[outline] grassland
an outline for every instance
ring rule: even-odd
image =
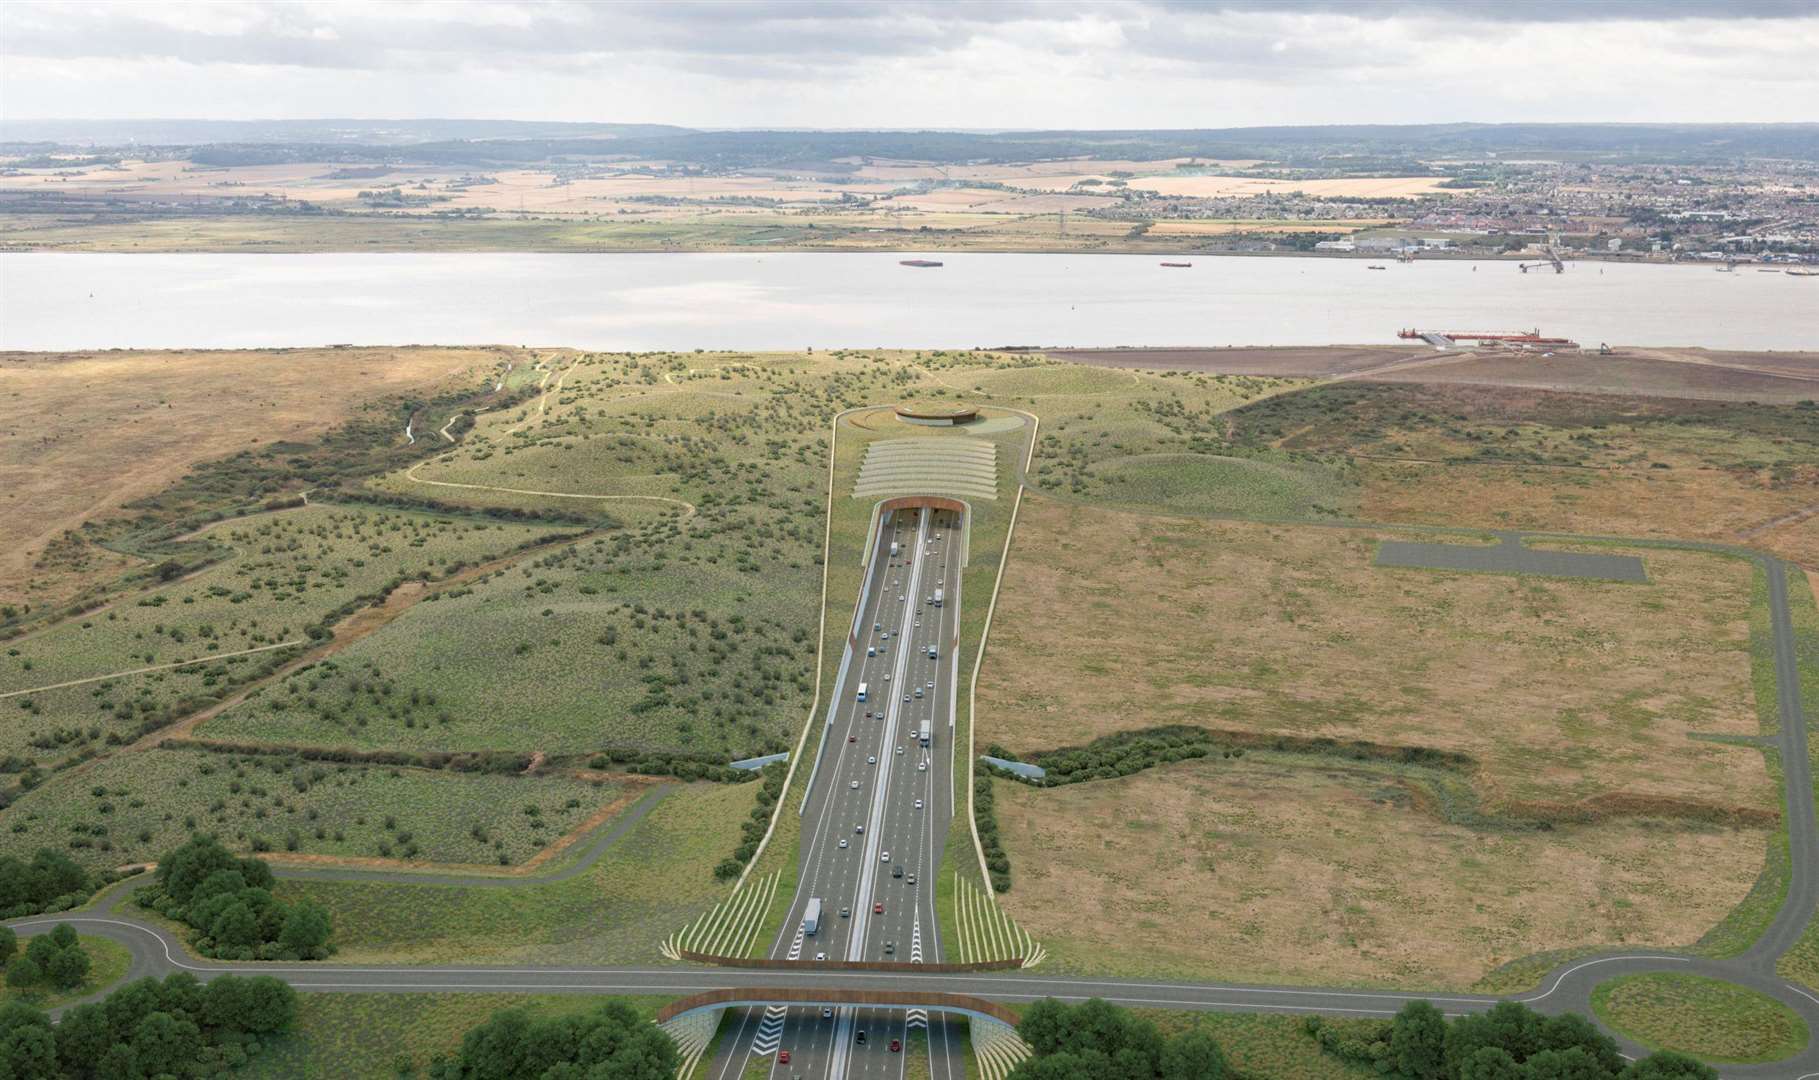
[[[1000,904],[1050,951],[1049,965],[1071,971],[1180,978],[1461,989],[1505,962],[1545,949],[1608,944],[1690,945],[1746,894],[1760,866],[1767,830],[1648,819],[1536,829],[1475,827],[1439,819],[1417,808],[1405,775],[1392,768],[1249,751],[1240,759],[1214,758],[1166,766],[1124,778],[1043,790],[996,781],[996,810],[1017,882]]]
[[[164,489],[199,461],[273,444],[317,437],[377,402],[394,412],[406,402],[477,384],[513,360],[527,364],[527,355],[515,349],[352,348],[334,349],[64,353],[9,353],[0,358],[0,606],[54,608],[91,586],[138,565],[137,559],[96,546],[79,527]]]
[[[1078,744],[1104,734],[1177,723],[1271,736],[1352,740],[1463,753],[1477,762],[1479,795],[1491,809],[1563,814],[1571,807],[1593,814],[1613,798],[1707,805],[1720,815],[1773,816],[1778,803],[1757,751],[1688,735],[1757,735],[1749,657],[1750,566],[1744,561],[1697,553],[1649,550],[1647,585],[1379,569],[1372,565],[1378,531],[1151,518],[1032,499],[1027,502],[982,688],[980,739],[1025,752]]]
[[[1652,1050],[1677,1050],[1715,1063],[1778,1062],[1806,1047],[1810,1034],[1797,1014],[1778,1001],[1740,986],[1699,976],[1659,973],[1624,977],[1607,981],[1593,989],[1592,1010],[1601,1021]]]
[[[337,960],[354,963],[540,962],[605,964],[657,962],[660,939],[723,900],[731,887],[716,883],[710,869],[739,842],[739,826],[755,803],[757,786],[697,784],[681,787],[658,804],[587,871],[562,881],[498,888],[290,879],[280,880],[277,892],[283,898],[308,897],[326,905],[335,917]]]
[[[124,978],[131,965],[131,955],[127,947],[109,939],[88,935],[78,935],[78,945],[88,956],[90,963],[89,976],[78,986],[69,990],[60,990],[46,984],[22,989],[0,984],[0,1007],[14,1001],[21,1001],[43,1010],[54,1009],[108,989]]]
[[[1380,569],[1371,565],[1380,531],[1149,517],[1027,498],[980,692],[980,746],[997,743],[1023,755],[1174,723],[1208,729],[1241,759],[1220,755],[1124,778],[1043,790],[997,782],[997,813],[1018,883],[1003,903],[1064,969],[1288,981],[1462,988],[1527,953],[1624,942],[1692,946],[1750,895],[1777,822],[1778,790],[1758,748],[1734,741],[1757,735],[1750,565],[1721,555],[1649,549],[1646,585]],[[1408,865],[1441,868],[1410,880]]]
[[[269,1044],[236,1075],[256,1080],[306,1076],[344,1078],[348,1080],[394,1080],[399,1076],[419,1075],[437,1055],[453,1055],[466,1032],[505,1008],[523,1009],[541,1018],[589,1013],[604,1003],[600,996],[579,994],[393,993],[313,993],[299,996],[297,1017],[291,1033]],[[647,998],[613,998],[651,1019],[666,999]]]
[[[1229,445],[1305,455],[1349,470],[1356,486],[1358,514],[1365,520],[1751,542],[1805,565],[1819,565],[1819,531],[1799,516],[1777,527],[1769,524],[1819,504],[1819,410],[1799,403],[1775,404],[1551,392],[1503,387],[1353,384],[1257,402],[1230,414]],[[1219,432],[1204,433],[1209,450],[1229,443]],[[1702,370],[1692,364],[1655,364],[1665,370]]]
[[[8,811],[9,828],[0,833],[0,852],[24,857],[43,846],[68,850],[72,857],[98,868],[151,861],[199,831],[213,834],[232,848],[298,861],[327,858],[512,866],[523,863],[576,828],[602,808],[625,800],[638,789],[624,783],[307,761],[279,755],[237,755],[157,747],[145,752],[110,756],[80,774],[64,774],[24,795]]]
[[[554,528],[357,507],[310,506],[230,521],[207,532],[212,542],[229,547],[231,555],[205,569],[0,645],[0,707],[12,714],[0,729],[0,753],[49,764],[86,749],[115,745],[175,719],[195,704],[220,697],[227,687],[292,656],[315,637],[311,628],[364,597],[378,596],[404,577],[440,577],[553,534]]]

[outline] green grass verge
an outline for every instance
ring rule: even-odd
[[[699,784],[683,786],[666,797],[587,871],[564,881],[501,888],[281,879],[277,891],[284,898],[309,897],[327,906],[335,917],[337,961],[359,963],[546,962],[606,964],[659,962],[659,942],[725,898],[731,888],[713,880],[712,868],[737,842],[740,824],[755,801],[756,786]]]
[[[1774,1062],[1786,1058],[1806,1047],[1810,1034],[1798,1015],[1778,1001],[1740,986],[1700,976],[1676,974],[1647,974],[1617,978],[1598,985],[1591,994],[1593,1011],[1602,1022],[1651,1049],[1678,1051],[1713,1062],[1730,1063]]]
[[[1790,617],[1793,628],[1803,707],[1807,726],[1808,755],[1811,762],[1816,794],[1819,794],[1819,610],[1810,581],[1802,571],[1791,566],[1787,569]],[[1777,961],[1777,972],[1784,977],[1819,989],[1819,918],[1814,918],[1791,949]]]
[[[48,986],[21,988],[9,987],[0,981],[0,1005],[14,1001],[21,1001],[44,1010],[57,1008],[105,990],[125,977],[131,963],[131,954],[127,947],[107,939],[89,935],[78,935],[78,943],[90,960],[90,973],[81,985],[71,990],[58,990]]]
[[[523,1008],[538,1016],[554,1017],[591,1012],[608,1000],[594,995],[530,995],[483,993],[307,993],[299,996],[298,1015],[292,1032],[268,1044],[252,1062],[233,1074],[244,1080],[272,1080],[295,1077],[334,1077],[349,1080],[396,1080],[400,1077],[419,1076],[436,1055],[456,1052],[465,1033],[505,1008]],[[615,999],[651,1019],[668,998],[632,997]]]

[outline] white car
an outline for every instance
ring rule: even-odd
[[[881,862],[889,863],[890,859],[890,854],[887,850],[881,853]]]
[[[901,755],[905,752],[904,747],[898,746],[896,749],[896,754]]]
[[[917,799],[914,804],[914,808],[918,810],[923,809],[923,800]]]
[[[933,680],[929,680],[927,683],[927,688],[932,690],[934,688],[935,684]]]
[[[928,765],[927,761],[923,761],[918,764],[918,771],[926,771]]]
[[[834,1012],[832,1008],[823,1006],[821,1015],[823,1019],[829,1019],[833,1018]]]
[[[825,961],[827,957],[825,952],[817,952],[815,955],[815,961]]]
[[[877,759],[875,755],[868,755],[868,765],[877,765]]]
[[[851,789],[855,790],[859,789],[860,785],[859,781],[855,780],[850,783]]]
[[[864,834],[865,827],[862,823],[855,826],[855,834]]]
[[[841,838],[838,846],[842,849],[847,849],[849,845],[847,838]]]

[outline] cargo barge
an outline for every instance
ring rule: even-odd
[[[1190,262],[1171,262],[1165,261],[1160,263],[1160,267],[1171,268],[1191,268],[1193,264]]]
[[[904,260],[900,260],[900,265],[908,267],[925,268],[933,268],[942,267],[944,263],[940,261],[923,259],[908,259]]]

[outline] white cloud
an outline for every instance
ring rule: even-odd
[[[696,126],[1180,127],[1294,123],[1488,121],[1812,121],[1819,90],[1819,4],[1797,0],[1554,3],[1291,0],[1010,2],[583,3],[65,3],[17,1],[0,7],[0,98],[7,118],[266,118],[447,116],[665,122]]]

